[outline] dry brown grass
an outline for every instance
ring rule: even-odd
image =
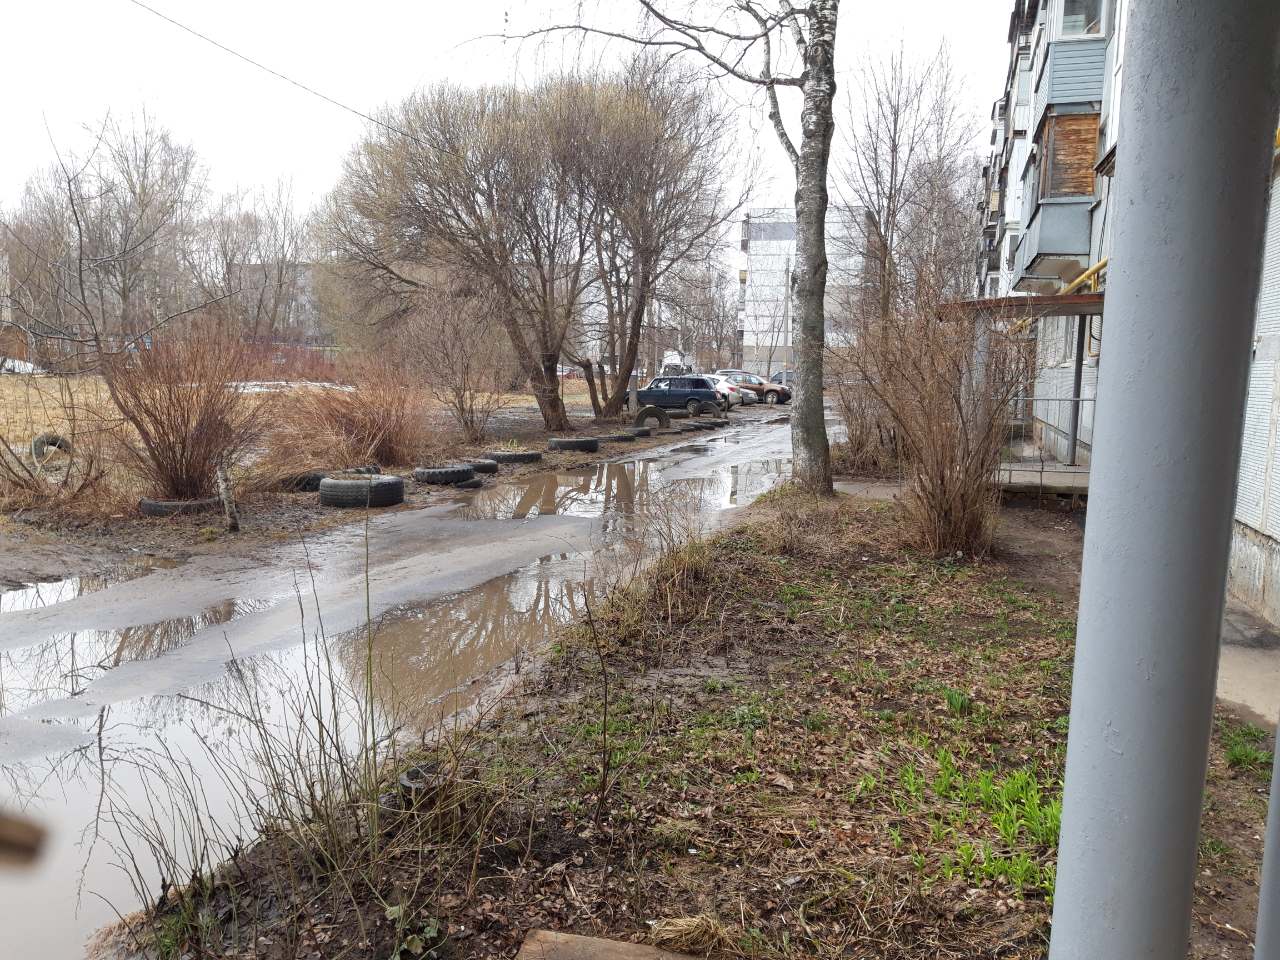
[[[428,415],[430,403],[404,369],[384,361],[364,361],[353,366],[344,378],[348,383],[341,387],[300,387],[278,398],[273,410],[273,424],[266,437],[267,455],[262,468],[287,473],[303,469],[319,469],[376,463],[384,467],[413,465],[442,442],[440,432]]]

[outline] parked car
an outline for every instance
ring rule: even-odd
[[[760,402],[760,398],[754,391],[739,387],[739,393],[742,399],[743,405],[747,406],[756,404]]]
[[[713,379],[703,375],[670,377],[656,377],[646,388],[638,391],[638,401],[641,406],[650,405],[668,409],[684,408],[695,414],[703,402],[711,402],[721,406],[722,402]]]
[[[787,387],[789,389],[793,389],[795,376],[794,371],[788,370],[776,372],[770,379],[771,382],[777,384]]]
[[[792,397],[791,390],[785,386],[767,381],[756,375],[748,373],[734,373],[727,378],[741,389],[753,392],[765,403],[774,404],[789,402]]]
[[[722,406],[727,410],[744,402],[743,391],[736,385],[726,378],[713,375],[706,375],[714,382],[717,393],[721,395]]]

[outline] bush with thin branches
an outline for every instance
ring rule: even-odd
[[[1000,499],[997,478],[1010,403],[1018,388],[1016,352],[1001,320],[977,316],[957,305],[917,302],[915,308],[865,322],[859,333],[855,365],[871,396],[887,411],[905,455],[908,482],[904,503],[909,524],[920,546],[934,553],[960,552],[979,556],[990,549]]]
[[[123,462],[141,476],[154,495],[178,500],[212,496],[216,487],[215,471],[221,463],[229,467],[239,461],[260,437],[265,418],[267,396],[246,393],[240,385],[251,362],[251,351],[232,333],[214,327],[164,335],[148,349],[108,354],[101,361],[106,387],[122,418],[115,432]]]
[[[396,340],[400,353],[422,376],[427,392],[450,411],[468,443],[480,443],[486,438],[488,422],[506,402],[506,388],[519,377],[516,356],[496,316],[499,304],[482,282],[454,274],[432,290],[414,295]]]

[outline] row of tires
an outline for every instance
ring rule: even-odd
[[[282,478],[277,488],[285,492],[318,492],[321,505],[338,508],[383,507],[398,505],[404,501],[404,480],[400,476],[382,475],[380,465],[370,464],[345,469],[336,477],[325,471],[309,471]],[[699,411],[717,417],[710,420],[694,420],[672,426],[671,421],[689,418],[694,411],[665,411],[655,407],[641,409],[636,419],[637,426],[622,432],[594,437],[552,438],[547,445],[551,451],[597,452],[601,442],[630,442],[653,435],[652,429],[642,424],[649,419],[658,419],[661,428],[683,433],[698,430],[712,430],[726,425],[719,409]],[[421,467],[413,470],[413,479],[420,484],[450,486],[461,489],[474,489],[483,486],[482,475],[495,475],[502,464],[527,464],[541,461],[543,454],[536,451],[489,451],[479,460],[433,467]],[[215,511],[221,506],[218,498],[172,501],[143,498],[139,503],[139,510],[144,516],[159,518]]]

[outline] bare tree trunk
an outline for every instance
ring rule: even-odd
[[[549,356],[532,368],[530,376],[530,385],[546,428],[551,431],[568,431],[571,427],[561,395],[558,372],[558,356]]]
[[[823,403],[823,357],[825,346],[825,294],[828,265],[825,228],[828,199],[827,179],[830,148],[834,127],[832,106],[835,90],[834,53],[838,0],[814,0],[812,7],[813,26],[805,50],[805,74],[801,120],[801,141],[796,165],[796,259],[791,283],[795,310],[794,354],[796,359],[797,389],[791,417],[794,477],[806,490],[819,495],[833,494],[830,454]]]
[[[603,415],[603,411],[595,379],[595,374],[590,360],[582,359],[577,362],[583,371],[594,416],[598,419]]]
[[[226,523],[226,529],[230,532],[240,532],[240,523],[237,505],[236,505],[225,461],[220,460],[216,470],[216,487],[223,506]]]

